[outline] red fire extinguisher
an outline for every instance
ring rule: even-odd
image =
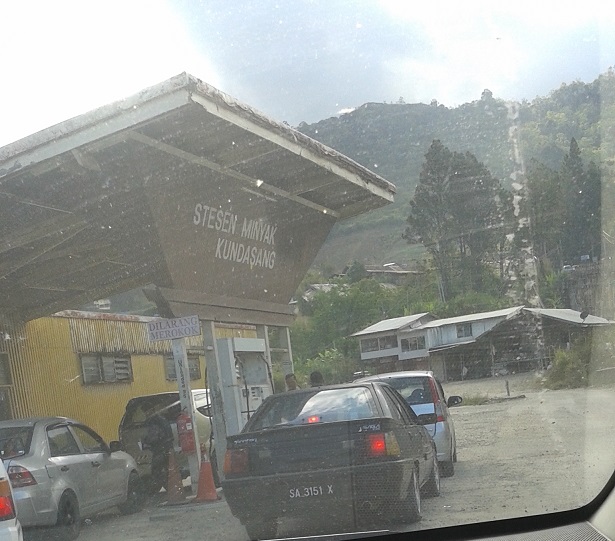
[[[191,418],[190,417],[187,412],[183,411],[177,416],[177,427],[179,443],[183,453],[190,454],[194,454],[196,451],[196,445],[194,432]]]

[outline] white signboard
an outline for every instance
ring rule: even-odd
[[[171,340],[193,336],[197,336],[201,334],[201,329],[198,316],[190,316],[171,319],[164,319],[148,322],[147,325],[149,340],[152,341]]]
[[[197,445],[195,453],[188,454],[191,481],[193,492],[197,492],[201,458],[197,426],[194,421],[195,415],[195,408],[190,385],[190,376],[187,355],[184,338],[201,334],[200,322],[198,316],[189,316],[171,319],[161,319],[153,321],[147,323],[149,341],[171,340],[173,356],[175,363],[181,409],[190,416],[192,428]]]

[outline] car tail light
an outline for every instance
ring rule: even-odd
[[[10,466],[8,469],[8,473],[11,483],[14,488],[36,485],[37,483],[30,471],[23,467],[19,466]]]
[[[15,511],[14,504],[11,492],[9,481],[3,478],[0,482],[0,520],[7,520],[15,518]]]
[[[372,458],[390,456],[399,457],[401,452],[399,444],[394,433],[390,432],[384,433],[381,432],[377,433],[371,433],[367,435],[366,444],[367,442],[367,457]]]
[[[227,449],[225,456],[223,470],[226,475],[236,475],[248,472],[248,467],[249,463],[248,456],[248,449]]]
[[[442,422],[445,420],[443,414],[443,410],[441,402],[438,395],[434,380],[430,378],[429,381],[432,398],[434,404],[435,412],[437,418],[436,422]]]

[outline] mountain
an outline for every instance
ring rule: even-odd
[[[312,124],[301,123],[298,127],[299,131],[339,151],[394,183],[398,189],[394,204],[337,224],[318,255],[314,266],[338,270],[355,259],[367,265],[394,261],[401,263],[421,258],[424,252],[421,246],[410,246],[401,236],[404,230],[409,201],[413,195],[426,152],[434,139],[438,139],[452,151],[473,153],[507,189],[512,183],[512,177],[522,169],[523,165],[516,156],[522,155],[525,163],[534,158],[557,170],[569,146],[571,137],[576,137],[585,158],[597,160],[602,155],[614,157],[612,138],[608,126],[615,125],[615,73],[610,70],[591,83],[573,82],[531,102],[513,104],[494,98],[490,90],[485,90],[479,100],[452,109],[439,104],[368,103],[349,113]]]

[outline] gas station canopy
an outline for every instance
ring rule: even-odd
[[[391,203],[396,189],[392,184],[348,158],[285,125],[272,120],[188,74],[181,74],[127,99],[100,108],[0,148],[0,315],[21,321],[79,307],[85,303],[148,284],[157,285],[175,316],[190,302],[213,308],[205,315],[213,320],[238,321],[236,312],[282,313],[335,222]]]

